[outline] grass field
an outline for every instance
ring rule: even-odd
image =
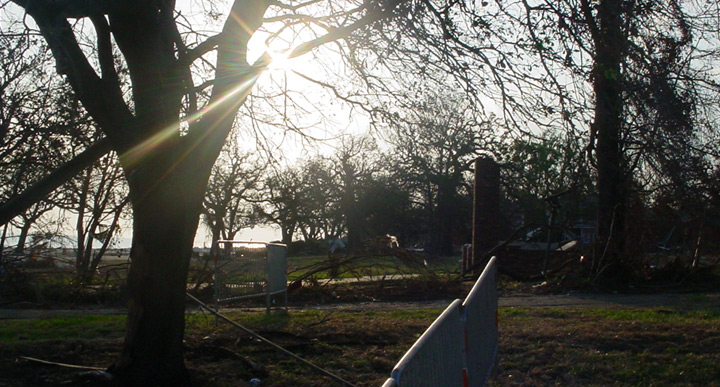
[[[499,363],[492,381],[494,385],[718,385],[720,378],[720,310],[618,309],[545,309],[522,308],[500,310],[500,344]],[[379,386],[388,376],[395,363],[441,310],[370,310],[358,312],[336,311],[307,311],[267,316],[263,313],[248,313],[230,316],[288,349],[360,386]],[[68,363],[102,367],[110,364],[120,347],[124,320],[123,316],[59,316],[48,319],[0,321],[0,386],[52,385],[72,379],[78,371],[55,366],[38,364],[19,358],[25,356]],[[331,380],[284,356],[228,325],[215,325],[214,316],[194,315],[187,318],[186,359],[195,377],[192,386],[238,386],[253,377],[261,378],[264,386],[298,386],[333,385]]]
[[[492,385],[625,385],[629,386],[692,385],[704,386],[720,384],[720,309],[712,310],[680,311],[661,309],[505,309],[500,313],[500,359]]]
[[[337,273],[331,274],[329,270],[318,270],[309,278],[316,279],[339,278],[356,278],[364,276],[375,276],[405,274],[423,274],[446,275],[452,273],[459,273],[461,267],[457,257],[441,257],[435,258],[428,262],[421,260],[422,256],[418,256],[416,262],[403,262],[392,256],[370,256],[366,257],[338,257],[338,262],[348,262],[340,266]],[[290,256],[288,260],[288,277],[291,281],[302,277],[308,273],[315,270],[328,262],[328,256]]]

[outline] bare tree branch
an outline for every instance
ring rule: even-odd
[[[111,151],[110,141],[106,138],[96,142],[74,158],[59,167],[49,175],[44,178],[20,194],[13,197],[0,206],[0,224],[5,224],[37,202],[46,198],[48,194],[73,177],[81,171],[96,162],[97,160]]]

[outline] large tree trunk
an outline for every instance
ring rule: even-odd
[[[626,186],[621,143],[622,116],[623,112],[621,63],[624,53],[626,36],[622,32],[622,17],[623,11],[621,2],[605,0],[601,2],[597,8],[597,30],[593,37],[596,49],[595,66],[593,73],[593,83],[596,100],[595,114],[593,126],[597,139],[596,148],[599,199],[598,208],[598,230],[595,257],[595,270],[600,270],[608,264],[614,265],[622,262],[624,246]]]
[[[188,131],[181,133],[178,122],[184,96],[195,92],[189,65],[193,58],[183,46],[175,20],[174,1],[148,2],[77,2],[13,0],[35,21],[53,53],[59,73],[64,75],[87,111],[106,135],[119,156],[129,182],[131,203],[134,211],[132,261],[128,280],[129,308],[126,336],[122,354],[110,370],[126,385],[187,385],[182,347],[187,273],[203,195],[213,162],[218,155],[240,107],[244,102],[263,66],[251,66],[247,60],[247,45],[254,32],[261,26],[269,1],[235,0],[221,34],[215,39],[217,63],[210,100],[200,119],[190,122]],[[79,44],[71,23],[88,17],[96,31],[97,47],[91,61],[86,55],[87,49]],[[117,73],[115,45],[119,48],[132,84],[132,107],[125,100],[126,91]],[[107,144],[88,152],[82,164],[95,160],[107,151]],[[331,40],[355,30],[338,28],[325,35]],[[294,226],[283,230],[283,240],[290,242]],[[357,28],[367,25],[368,20],[363,19],[354,24]],[[306,49],[328,40],[316,39]],[[12,217],[3,205],[0,215]]]
[[[186,281],[195,233],[198,225],[202,199],[202,175],[191,174],[181,165],[173,165],[173,157],[168,157],[137,170],[129,177],[131,197],[134,212],[132,249],[130,255],[132,263],[128,277],[129,307],[126,336],[121,356],[111,368],[111,372],[127,385],[181,385],[187,381],[187,371],[184,364],[182,346],[184,325]]]

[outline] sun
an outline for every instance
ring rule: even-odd
[[[268,69],[272,71],[281,71],[285,72],[292,71],[294,67],[297,58],[292,58],[289,56],[291,51],[290,49],[279,50],[268,47],[267,52],[271,59]]]

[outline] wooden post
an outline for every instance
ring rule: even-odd
[[[473,232],[472,265],[475,269],[474,275],[481,273],[490,258],[485,255],[491,249],[496,246],[498,241],[497,222],[499,215],[499,199],[500,167],[491,157],[479,157],[475,162],[474,200],[473,207]]]

